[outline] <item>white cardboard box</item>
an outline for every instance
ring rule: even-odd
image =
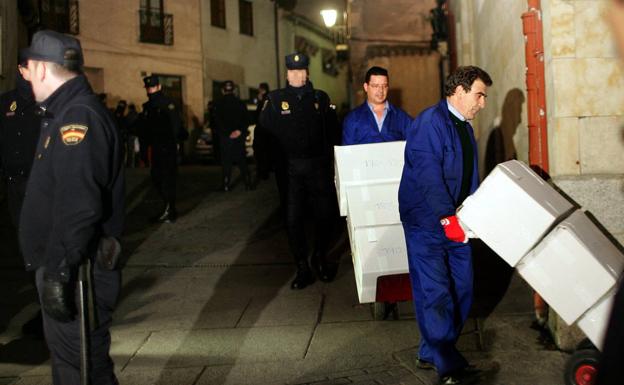
[[[355,278],[360,303],[375,302],[376,296],[377,278],[381,276],[405,273],[409,272],[405,239],[402,224],[353,228],[348,222],[351,244]]]
[[[347,186],[345,190],[349,209],[348,216],[353,227],[397,224],[401,223],[398,205],[398,197],[399,181],[395,182],[389,182],[366,185]]]
[[[457,214],[462,224],[466,226],[511,266],[515,266],[521,258],[529,252],[556,223],[573,209],[572,205],[525,164],[519,161],[513,160],[498,165],[481,184],[477,191],[464,201]]]
[[[335,181],[341,216],[346,216],[348,212],[345,186],[363,185],[384,182],[399,182],[402,174],[404,158],[405,141],[364,144],[334,147],[335,157]]]
[[[613,291],[604,297],[580,318],[577,323],[579,327],[592,342],[597,347],[598,347],[601,351],[604,345],[604,340],[610,317],[615,293]]]
[[[553,229],[526,257],[521,260],[517,267],[519,273],[569,325],[576,321],[579,317],[600,300],[607,292],[613,288],[624,266],[624,256],[617,248],[581,210],[577,210]]]

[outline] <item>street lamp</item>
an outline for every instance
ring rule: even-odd
[[[320,13],[323,19],[324,23],[327,28],[331,28],[332,27],[336,24],[337,16],[337,11],[333,9],[328,9],[324,10],[321,10]]]

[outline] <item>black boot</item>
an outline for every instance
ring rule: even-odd
[[[298,290],[302,289],[311,284],[315,281],[313,274],[308,265],[307,260],[297,262],[297,271],[295,279],[291,282],[291,289]]]
[[[165,206],[164,210],[158,216],[154,217],[153,217],[149,220],[155,223],[174,223],[177,218],[177,212],[175,208],[175,205],[168,203]]]
[[[174,223],[177,219],[177,211],[174,203],[170,203],[167,205],[168,209],[165,215],[161,218],[161,222],[164,223]]]
[[[335,278],[337,270],[337,266],[333,264],[327,263],[327,260],[324,254],[314,253],[312,259],[312,265],[318,278],[323,282],[331,282]]]
[[[245,183],[245,189],[246,191],[255,190],[255,185],[252,181],[251,176],[248,174],[247,174],[244,179]]]
[[[158,223],[162,221],[162,219],[168,215],[169,205],[170,204],[165,204],[164,208],[163,209],[158,215],[150,217],[150,222],[154,223]]]
[[[230,179],[229,177],[225,177],[223,181],[222,191],[227,192],[231,191]]]

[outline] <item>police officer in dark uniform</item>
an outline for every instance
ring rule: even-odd
[[[151,174],[152,180],[164,203],[163,211],[157,216],[151,219],[155,222],[172,223],[177,219],[176,200],[177,164],[177,148],[179,139],[183,137],[183,129],[181,119],[177,109],[172,100],[163,94],[157,75],[151,75],[143,79],[148,98],[148,102],[144,103],[139,123],[140,129],[152,149]]]
[[[245,140],[247,135],[249,120],[248,114],[246,106],[234,93],[235,84],[230,80],[223,82],[222,89],[223,96],[215,101],[213,105],[214,120],[218,133],[221,156],[221,160],[223,171],[223,191],[230,191],[231,187],[231,175],[232,163],[236,163],[240,170],[245,186],[246,190],[252,189],[251,178],[248,169],[246,158]]]
[[[111,115],[96,97],[82,72],[83,56],[79,41],[73,37],[49,30],[35,32],[31,45],[23,52],[28,60],[29,77],[41,119],[41,129],[20,218],[19,238],[27,270],[36,270],[37,286],[42,306],[45,335],[52,359],[52,376],[54,385],[80,385],[80,323],[76,311],[76,293],[78,272],[81,266],[91,266],[84,276],[91,276],[91,296],[95,322],[87,332],[90,340],[90,355],[89,376],[92,384],[103,385],[117,384],[109,351],[111,339],[109,329],[120,286],[120,272],[116,269],[115,258],[118,254],[124,215],[124,181],[121,144],[118,130]],[[111,245],[115,252],[97,252],[104,245]]]
[[[0,151],[2,176],[7,184],[8,207],[12,222],[17,227],[28,176],[32,165],[36,146],[39,136],[40,116],[35,114],[36,106],[30,83],[19,73],[16,78],[16,88],[1,95],[0,100]],[[21,61],[20,66],[20,72],[25,70],[21,68],[26,67],[26,61]]]
[[[33,161],[36,146],[39,136],[41,117],[35,113],[37,109],[30,83],[23,76],[27,74],[27,60],[20,56],[18,66],[19,71],[16,77],[16,88],[1,95],[0,100],[0,170],[6,185],[8,209],[13,226],[17,229],[27,181]],[[26,334],[31,334],[41,337],[43,336],[42,316],[40,310],[34,318],[25,323],[22,327],[22,331]]]
[[[278,141],[288,160],[287,228],[290,248],[297,266],[297,274],[291,285],[291,289],[301,289],[314,282],[314,277],[308,263],[308,250],[305,233],[305,220],[308,206],[306,202],[309,198],[312,202],[311,213],[314,217],[316,239],[312,259],[312,264],[321,280],[327,282],[333,279],[335,272],[331,271],[326,259],[328,250],[335,210],[335,199],[332,181],[332,157],[337,127],[336,114],[327,94],[320,90],[316,90],[308,79],[308,56],[296,53],[286,56],[287,78],[288,84],[286,88],[273,91],[269,94],[262,110],[260,119],[261,123]]]

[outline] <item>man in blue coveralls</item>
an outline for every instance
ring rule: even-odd
[[[415,309],[421,335],[418,362],[420,369],[437,369],[441,384],[469,384],[476,380],[477,373],[460,353],[455,346],[471,306],[473,295],[473,278],[471,248],[467,242],[467,238],[455,215],[456,210],[467,196],[473,193],[478,186],[477,149],[472,127],[469,123],[485,105],[488,87],[492,85],[491,77],[482,69],[472,66],[458,67],[447,79],[444,88],[446,98],[421,113],[413,122],[408,132],[405,153],[405,162],[399,190],[399,209],[405,233]]]
[[[361,105],[350,112],[345,118],[343,126],[342,145],[347,145],[384,142],[405,140],[407,131],[412,120],[410,116],[401,109],[391,104],[387,100],[389,85],[389,78],[387,69],[374,66],[367,71],[363,87],[367,95],[367,100]]]

